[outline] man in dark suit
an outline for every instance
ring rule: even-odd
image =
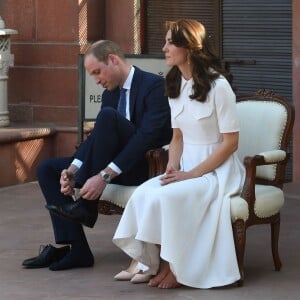
[[[66,245],[58,248],[48,244],[38,256],[23,261],[23,266],[29,268],[48,267],[52,270],[60,270],[78,267],[91,267],[94,263],[94,258],[87,241],[82,225],[93,227],[97,219],[99,198],[109,182],[125,185],[137,185],[147,180],[148,168],[145,156],[146,151],[169,143],[171,136],[170,114],[168,100],[164,95],[164,79],[157,75],[143,71],[127,62],[121,49],[113,42],[106,40],[95,42],[85,54],[84,63],[86,71],[93,77],[97,84],[101,84],[105,89],[102,98],[102,106],[96,120],[94,128],[89,136],[80,146],[72,157],[47,159],[38,166],[37,175],[40,186],[47,203],[46,207],[49,209],[56,243]],[[74,188],[80,188],[80,199],[73,201]]]

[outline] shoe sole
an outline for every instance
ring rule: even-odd
[[[90,228],[93,228],[96,222],[92,223],[86,223],[76,219],[70,218],[70,216],[65,215],[60,212],[56,212],[58,211],[52,209],[52,208],[47,207],[47,204],[45,207],[51,212],[55,214],[57,216],[65,219],[74,223],[83,225]]]

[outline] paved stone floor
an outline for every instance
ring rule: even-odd
[[[173,290],[162,290],[155,288],[151,288],[144,284],[135,285],[127,282],[117,282],[113,280],[113,275],[127,266],[129,260],[121,251],[112,244],[111,239],[120,216],[100,216],[94,229],[86,229],[87,236],[95,256],[96,262],[93,268],[53,272],[47,269],[26,270],[21,267],[22,260],[37,254],[40,244],[53,243],[52,231],[48,213],[44,207],[44,201],[36,182],[0,189],[0,300],[88,300],[103,299],[107,300],[122,299],[167,299],[182,299],[191,300],[196,299],[221,300],[250,299],[268,299],[277,300],[299,299],[300,287],[300,185],[289,184],[285,185],[286,202],[282,211],[280,241],[280,251],[283,267],[280,272],[274,272],[270,246],[270,234],[269,225],[259,226],[248,229],[245,260],[245,282],[243,287],[234,286],[207,290],[203,290],[184,287]]]

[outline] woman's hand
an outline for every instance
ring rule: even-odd
[[[167,168],[166,173],[162,176],[160,177],[161,185],[166,185],[170,183],[176,182],[184,180],[191,178],[188,172],[180,171],[176,170],[172,168]]]

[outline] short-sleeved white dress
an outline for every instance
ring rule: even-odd
[[[230,214],[230,197],[241,191],[245,173],[244,167],[239,160],[235,152],[219,167],[213,171],[200,177],[173,183],[161,187],[159,176],[148,180],[137,188],[129,200],[113,238],[114,243],[134,259],[149,267],[150,271],[155,275],[159,266],[160,257],[168,262],[179,283],[189,286],[199,288],[207,288],[228,285],[240,279],[233,238]],[[214,82],[205,104],[188,98],[192,93],[193,79],[187,81],[182,78],[180,98],[169,100],[171,109],[172,127],[181,129],[183,136],[183,151],[181,161],[181,170],[188,171],[203,161],[217,148],[221,141],[221,133],[234,132],[239,131],[236,109],[235,95],[226,79],[221,76]],[[156,244],[161,245],[160,254]]]

